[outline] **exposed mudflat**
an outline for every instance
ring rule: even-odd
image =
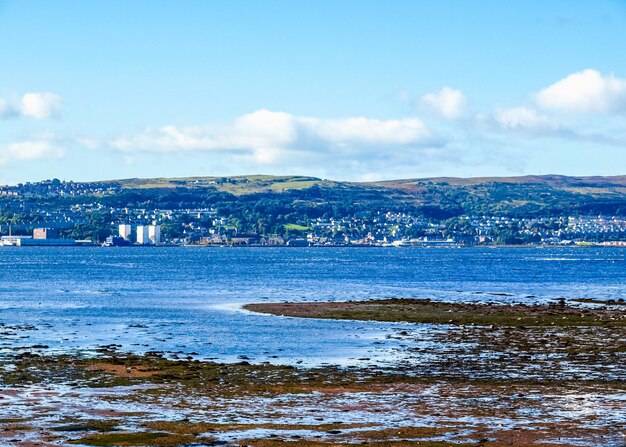
[[[570,306],[562,302],[545,306],[435,303],[423,300],[387,300],[356,303],[292,303],[249,305],[250,310],[309,317],[417,321],[421,324],[399,324],[391,335],[407,360],[390,366],[327,366],[307,368],[261,362],[217,363],[205,360],[175,358],[172,353],[153,352],[137,355],[119,351],[116,345],[101,346],[97,351],[56,354],[43,346],[12,347],[1,352],[0,385],[0,445],[33,446],[141,446],[326,447],[349,445],[380,446],[623,446],[626,441],[626,334],[623,309],[605,305]],[[5,327],[6,337],[15,337],[33,327]]]
[[[622,306],[624,301],[570,300],[561,299],[549,304],[526,304],[522,303],[502,304],[479,302],[470,303],[433,301],[429,299],[396,299],[337,302],[299,302],[248,304],[244,308],[251,311],[284,316],[330,319],[343,319],[440,324],[473,325],[530,326],[599,326],[626,327],[626,312]],[[603,304],[593,308],[573,305],[577,303]]]
[[[0,393],[0,444],[22,446],[57,446],[80,445],[103,446],[173,446],[194,445],[319,447],[357,444],[374,446],[539,445],[577,446],[582,445],[623,445],[626,396],[623,382],[594,382],[542,383],[524,380],[453,380],[417,377],[400,370],[346,369],[332,367],[311,369],[298,369],[286,366],[237,364],[166,360],[158,355],[134,356],[110,352],[96,357],[19,355],[9,360],[12,368],[4,368]]]

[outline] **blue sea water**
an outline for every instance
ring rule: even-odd
[[[92,350],[102,344],[116,344],[129,351],[161,350],[186,356],[233,361],[242,358],[280,363],[358,363],[364,357],[377,364],[394,361],[400,341],[390,336],[403,324],[282,318],[240,311],[241,304],[256,302],[351,300],[409,297],[456,301],[541,302],[556,298],[626,298],[626,250],[611,248],[464,248],[460,249],[330,248],[216,248],[184,247],[160,248],[0,247],[0,322],[7,327],[21,326],[20,330],[7,331],[1,340],[0,350],[43,343],[53,351]],[[419,328],[428,339],[429,326]]]

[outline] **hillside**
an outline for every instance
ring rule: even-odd
[[[309,208],[316,209],[315,215],[334,212],[343,215],[355,212],[388,211],[409,212],[434,218],[443,218],[464,215],[504,214],[514,217],[576,215],[593,214],[626,215],[626,176],[602,177],[571,177],[554,175],[510,177],[457,178],[449,177],[393,180],[377,182],[344,182],[301,176],[285,176],[251,175],[252,176],[125,179],[71,184],[71,193],[50,194],[51,188],[46,182],[31,184],[29,195],[27,186],[9,188],[24,196],[47,195],[63,199],[70,195],[77,199],[89,199],[108,187],[110,194],[104,196],[104,201],[112,206],[142,206],[148,203],[164,209],[176,208],[217,207],[223,202],[239,208],[269,201],[279,203],[282,207]],[[63,188],[64,183],[56,186]]]
[[[367,207],[383,201],[394,210],[417,208],[428,214],[441,215],[480,214],[502,213],[513,216],[579,214],[626,214],[626,176],[602,177],[573,177],[552,175],[512,177],[455,178],[451,177],[394,180],[378,182],[341,182],[310,177],[253,175],[255,176],[132,179],[114,181],[124,190],[184,189],[198,191],[206,188],[237,197],[270,195],[274,197],[278,193],[284,193],[293,199],[310,201],[313,206],[320,198],[331,202],[349,199],[351,204]]]
[[[433,182],[431,183],[442,184],[459,185],[464,186],[491,183],[526,184],[544,184],[556,187],[561,187],[568,188],[585,186],[590,187],[621,186],[626,186],[626,176],[594,176],[580,177],[556,175],[526,175],[528,176],[506,177],[473,177],[469,178],[449,177],[439,177],[415,179],[404,179],[379,182],[377,184],[392,186],[393,185],[397,186]]]
[[[218,201],[245,203],[268,200],[280,203],[283,207],[310,208],[317,210],[311,215],[338,214],[337,206],[343,209],[340,217],[355,212],[388,211],[408,212],[431,218],[440,219],[463,215],[501,214],[516,217],[528,217],[597,214],[626,215],[626,176],[606,177],[572,177],[551,175],[539,176],[474,178],[454,178],[450,177],[394,180],[379,182],[341,182],[310,177],[253,175],[254,176],[130,179],[111,181],[122,189],[120,195],[149,196],[163,199],[167,202],[191,197],[190,207],[209,205],[212,200],[204,200],[208,194]],[[200,204],[193,197],[202,199]],[[172,204],[162,204],[166,208]]]
[[[588,214],[626,214],[626,176],[602,177],[574,177],[551,175],[539,176],[464,178],[454,178],[450,177],[396,180],[374,183],[370,185],[411,196],[420,204],[426,205],[461,208],[465,214],[502,213],[515,216],[537,215]]]

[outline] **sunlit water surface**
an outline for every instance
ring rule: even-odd
[[[40,344],[53,351],[91,350],[103,344],[120,344],[120,349],[139,352],[156,350],[224,361],[249,360],[257,362],[320,364],[325,362],[344,364],[365,363],[385,365],[399,360],[401,340],[388,337],[403,324],[282,318],[244,312],[238,309],[244,303],[272,301],[331,301],[408,297],[455,301],[542,302],[559,297],[622,298],[626,296],[626,250],[606,248],[466,248],[462,249],[326,248],[158,248],[0,247],[0,323],[24,328],[5,334],[0,349]],[[429,326],[417,329],[423,342],[429,340]]]

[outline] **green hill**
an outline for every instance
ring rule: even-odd
[[[432,217],[442,217],[466,214],[506,214],[511,216],[581,214],[626,214],[626,176],[602,177],[574,177],[551,175],[538,176],[461,178],[448,177],[392,180],[377,182],[342,182],[302,176],[284,176],[250,175],[252,176],[127,179],[97,182],[115,184],[121,188],[119,196],[123,197],[128,195],[170,199],[175,191],[184,201],[194,197],[204,204],[206,194],[220,196],[222,200],[248,202],[256,200],[276,200],[289,203],[298,202],[299,206],[305,203],[314,208],[322,204],[342,204],[349,208],[360,211],[389,209],[395,211],[411,210]]]

